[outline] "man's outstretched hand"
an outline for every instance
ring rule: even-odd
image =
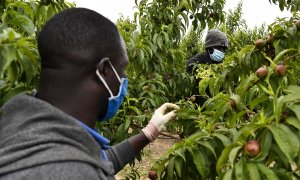
[[[179,108],[177,105],[170,103],[165,103],[157,109],[155,111],[149,123],[146,127],[142,129],[143,132],[146,136],[151,142],[155,140],[158,136],[161,131],[165,129],[165,124],[176,117],[175,111],[180,109]]]

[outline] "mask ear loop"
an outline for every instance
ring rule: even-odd
[[[118,74],[115,69],[112,65],[110,61],[111,60],[108,61],[116,76],[120,83],[121,83],[121,80]]]
[[[104,79],[100,74],[97,68],[96,73],[97,75],[102,82],[109,92],[111,97],[113,97],[113,94],[109,88],[105,80]]]

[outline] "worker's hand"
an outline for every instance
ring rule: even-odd
[[[165,124],[176,117],[175,111],[179,109],[180,108],[176,105],[171,103],[165,103],[155,111],[149,123],[146,127],[142,129],[143,132],[146,136],[151,142],[155,140],[158,136],[161,131],[165,128]]]
[[[149,123],[153,123],[154,126],[158,128],[159,132],[160,132],[165,128],[165,124],[176,117],[175,111],[179,109],[180,108],[176,105],[171,103],[165,103],[156,110],[155,111]]]

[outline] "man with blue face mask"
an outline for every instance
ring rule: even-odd
[[[203,53],[196,54],[195,56],[188,60],[186,68],[187,72],[191,75],[192,75],[196,72],[196,68],[195,65],[198,64],[217,64],[221,63],[224,59],[225,55],[225,51],[228,47],[228,39],[225,33],[224,33],[217,29],[211,29],[213,30],[209,30],[205,39],[205,50],[207,50]]]
[[[165,124],[176,117],[175,111],[180,108],[176,104],[165,103],[155,111],[147,126],[142,129],[140,133],[116,145],[110,147],[108,138],[104,137],[95,129],[97,121],[107,121],[115,116],[126,95],[128,82],[125,70],[128,63],[128,59],[125,44],[116,27],[111,21],[94,11],[83,8],[71,8],[56,15],[47,22],[38,36],[38,48],[41,59],[41,72],[38,92],[34,95],[21,94],[14,97],[1,107],[0,112],[0,179],[8,179],[17,180],[21,179],[36,180],[40,179],[47,180],[53,179],[62,180],[99,180],[114,179],[114,175],[128,163],[133,161],[138,152],[151,142],[155,140],[164,128]]]
[[[197,54],[193,57],[187,61],[186,70],[190,75],[195,75],[195,74],[197,70],[197,65],[200,64],[217,64],[222,63],[225,57],[225,51],[228,47],[228,39],[226,35],[224,33],[217,29],[211,29],[213,30],[209,30],[205,39],[205,52]],[[198,95],[198,86],[200,79],[197,79],[195,87],[192,91],[193,91],[193,97],[195,97],[195,101],[193,101],[199,105],[201,105],[206,101],[206,97],[201,96],[203,95]]]

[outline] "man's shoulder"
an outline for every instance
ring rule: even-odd
[[[204,53],[199,53],[194,56],[193,57],[189,59],[188,64],[195,63],[200,64],[204,64],[209,62],[209,58],[206,52],[202,52]]]
[[[102,161],[101,155],[99,151],[99,144],[74,118],[47,103],[32,96],[25,96],[21,95],[11,99],[10,101],[6,103],[2,110],[0,118],[0,132],[1,136],[0,141],[0,174],[6,174],[23,169],[26,169],[44,164],[59,162],[66,162],[71,161],[82,162],[90,164],[107,172],[113,171],[113,167],[112,163],[108,164]],[[14,131],[12,134],[12,128]]]
[[[209,62],[209,57],[207,53],[205,52],[201,53],[199,53],[195,55],[195,57],[198,61],[198,63],[204,63],[202,64]]]
[[[91,180],[106,179],[114,179],[114,175],[112,174],[107,174],[100,168],[95,167],[90,164],[78,161],[68,161],[66,162],[56,162],[44,164],[42,165],[24,169],[7,174],[1,177],[0,179],[23,179],[21,178],[25,177],[28,179],[42,179],[46,180],[55,179],[67,180],[71,179],[76,180],[83,180],[87,179]]]

